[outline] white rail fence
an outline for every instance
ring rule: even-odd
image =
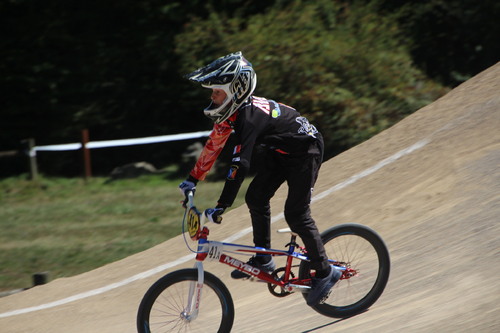
[[[206,137],[212,132],[210,131],[201,131],[189,133],[185,133],[157,136],[115,140],[89,141],[88,130],[82,130],[82,141],[75,143],[35,146],[34,138],[25,140],[26,146],[25,152],[28,156],[30,161],[30,173],[31,179],[36,179],[38,176],[38,169],[36,160],[37,152],[59,151],[81,150],[83,153],[84,167],[84,174],[85,178],[91,177],[90,149],[136,145],[158,143],[194,139]]]
[[[124,146],[158,143],[164,142],[185,140],[206,137],[212,132],[210,131],[202,131],[198,132],[186,133],[150,137],[127,139],[113,140],[95,141],[85,142],[85,148],[89,149]],[[35,146],[30,149],[29,156],[36,156],[36,152],[43,151],[60,151],[77,150],[82,149],[84,142],[74,143],[39,146]]]

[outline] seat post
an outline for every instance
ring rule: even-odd
[[[295,233],[289,228],[283,228],[285,229],[280,229],[276,231],[279,233],[290,233],[291,237],[290,242],[284,246],[289,247],[290,252],[293,252],[292,247],[297,247],[298,245],[296,242],[296,237],[299,236]]]

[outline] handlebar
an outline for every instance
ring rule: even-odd
[[[185,198],[182,204],[183,208],[184,208],[188,211],[189,210],[193,207],[195,207],[194,204],[194,193],[196,193],[192,190],[190,190],[185,192]],[[205,209],[201,214],[203,218],[206,218],[208,209]],[[217,218],[217,223],[220,224],[222,220],[222,216],[219,215]]]
[[[183,201],[181,201],[182,205],[183,208],[188,209],[194,206],[194,190],[189,190],[185,192],[184,193],[185,197]]]
[[[185,195],[185,199],[183,203],[183,207],[185,208],[189,208],[194,206],[194,191],[190,190],[191,191],[187,191]]]

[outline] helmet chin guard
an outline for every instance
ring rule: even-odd
[[[216,123],[221,123],[228,119],[251,95],[255,89],[257,81],[256,74],[250,62],[245,59],[240,51],[222,57],[203,67],[185,76],[189,80],[200,83],[203,87],[213,89],[222,89],[228,95],[221,105],[214,105],[213,102],[204,110],[204,114]]]

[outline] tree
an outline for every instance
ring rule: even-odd
[[[426,74],[446,85],[453,86],[460,84],[469,78],[493,65],[500,60],[500,44],[497,39],[500,34],[500,2],[493,0],[476,1],[472,0],[424,0],[416,2],[410,2],[399,0],[361,0],[360,2],[384,16],[393,16],[401,28],[401,35],[410,45],[410,52],[413,60]]]
[[[185,73],[222,55],[239,50],[253,63],[258,75],[258,85],[256,93],[291,104],[311,119],[324,133],[328,158],[370,137],[440,96],[444,91],[441,86],[426,79],[425,75],[414,67],[407,48],[400,42],[398,26],[390,19],[382,17],[362,6],[350,5],[325,0],[312,2],[294,1],[286,7],[276,7],[265,13],[252,16],[251,21],[244,17],[231,17],[213,12],[207,19],[195,19],[188,25],[183,33],[176,37],[177,54],[190,54],[190,58],[184,58],[180,68]]]

